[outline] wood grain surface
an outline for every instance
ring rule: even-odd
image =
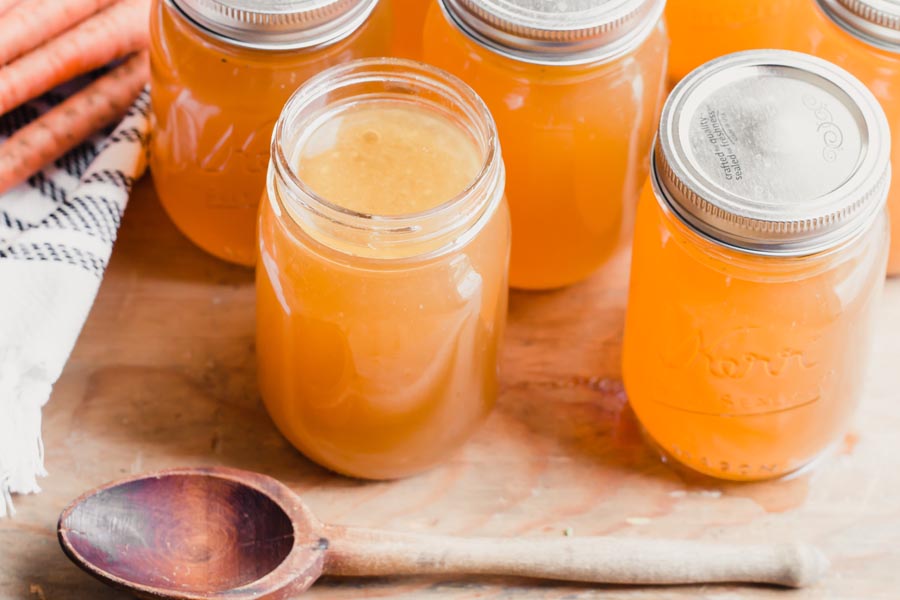
[[[137,188],[93,313],[45,412],[44,428],[48,471],[42,494],[17,498],[17,518],[0,522],[0,598],[109,600],[127,597],[104,587],[69,563],[58,546],[54,528],[61,509],[79,494],[109,480],[141,472],[179,466],[224,465],[264,472],[286,482],[326,522],[410,531],[474,535],[603,535],[744,541],[814,541],[833,559],[833,570],[821,585],[805,590],[785,591],[762,587],[603,588],[502,579],[428,579],[323,580],[306,594],[311,598],[602,598],[610,600],[755,599],[895,599],[900,585],[900,280],[887,284],[869,389],[852,432],[813,473],[784,482],[741,486],[698,480],[662,464],[644,444],[618,379],[627,267],[625,256],[586,283],[556,293],[512,294],[502,397],[485,427],[447,464],[421,476],[398,482],[366,483],[335,476],[309,463],[279,436],[259,402],[255,386],[252,273],[228,266],[193,248],[167,221],[146,178]]]

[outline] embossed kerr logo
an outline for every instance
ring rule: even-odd
[[[716,402],[677,407],[707,414],[734,416],[760,415],[817,403],[834,384],[834,373],[820,367],[815,349],[818,336],[807,338],[803,335],[789,344],[772,343],[779,338],[778,325],[741,326],[733,329],[693,327],[686,334],[673,337],[664,345],[661,358],[665,367],[672,370],[668,376],[675,382],[681,377],[701,376],[705,379],[710,390],[716,390]],[[807,348],[806,353],[799,348]]]

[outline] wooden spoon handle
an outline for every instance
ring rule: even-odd
[[[327,526],[325,535],[329,542],[325,567],[326,574],[342,576],[435,575],[499,575],[598,583],[656,585],[727,582],[766,583],[789,587],[803,587],[816,582],[828,569],[828,561],[816,547],[801,543],[744,545],[705,542],[592,537],[572,538],[460,538],[397,533],[332,526]]]

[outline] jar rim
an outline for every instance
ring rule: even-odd
[[[657,164],[656,140],[654,140],[654,147],[651,152],[648,178],[654,197],[660,208],[667,217],[674,220],[688,232],[709,244],[722,250],[736,253],[743,256],[767,259],[791,261],[826,258],[840,252],[845,248],[854,244],[865,236],[883,215],[884,207],[879,211],[873,211],[865,221],[861,222],[860,227],[834,244],[811,251],[799,253],[775,253],[757,248],[741,246],[714,236],[684,217],[676,207],[676,202],[662,180]]]
[[[884,50],[895,53],[900,52],[900,4],[883,0],[816,0],[823,13],[836,25],[857,39]]]
[[[500,2],[493,0],[438,0],[438,4],[445,19],[469,39],[493,52],[511,59],[536,64],[561,66],[605,63],[621,57],[635,50],[646,40],[662,17],[667,0],[622,0],[593,7],[564,19],[552,20],[553,13],[525,8],[507,0]]]
[[[291,196],[306,210],[335,224],[360,232],[368,231],[395,237],[398,243],[419,240],[425,235],[440,236],[472,219],[474,213],[482,214],[494,196],[503,194],[504,173],[498,136],[493,118],[484,101],[463,81],[441,69],[412,60],[392,58],[368,58],[351,61],[323,71],[299,87],[287,102],[274,128],[272,140],[271,163],[280,183],[286,185]],[[370,214],[345,207],[318,194],[300,176],[293,164],[293,156],[286,143],[306,108],[323,109],[315,104],[332,92],[362,84],[393,86],[399,93],[414,91],[417,86],[440,95],[464,109],[479,131],[472,131],[482,151],[481,165],[478,172],[465,188],[446,201],[424,210],[400,214]]]
[[[164,2],[192,24],[209,35],[227,44],[251,49],[273,51],[298,50],[326,46],[336,43],[350,36],[366,22],[378,4],[379,0],[257,0],[238,2],[231,0],[164,0]]]

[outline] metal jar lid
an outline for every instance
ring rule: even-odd
[[[632,51],[648,36],[662,15],[666,0],[440,0],[440,4],[447,18],[473,40],[498,53],[515,59],[542,64],[576,64],[611,60]]]
[[[855,36],[863,39],[875,45],[894,51],[900,51],[900,1],[896,0],[818,0],[824,12],[828,15],[839,25]]]
[[[696,69],[675,88],[663,110],[654,156],[654,173],[662,198],[679,217],[698,232],[719,243],[750,253],[789,256],[809,255],[832,248],[862,231],[885,205],[890,178],[890,130],[881,107],[868,89],[849,73],[821,59],[799,53],[774,50],[756,50],[724,56]]]
[[[331,44],[350,35],[365,22],[377,4],[379,0],[168,0],[191,20],[214,35],[232,44],[254,48],[276,50],[306,48]]]

